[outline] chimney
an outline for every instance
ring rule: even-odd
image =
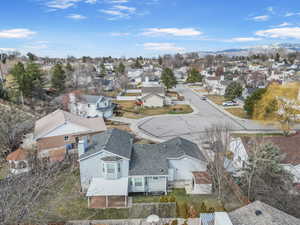
[[[85,136],[83,139],[79,140],[78,145],[78,153],[79,157],[85,153],[87,146],[87,140]]]

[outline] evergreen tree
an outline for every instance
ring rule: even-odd
[[[202,82],[203,77],[202,76],[194,67],[193,69],[189,70],[188,73],[187,82],[189,83]]]
[[[243,89],[240,83],[236,82],[231,82],[233,83],[230,83],[227,87],[225,91],[225,93],[224,97],[229,100],[232,100],[236,98],[241,96],[243,91]]]
[[[244,109],[247,113],[248,115],[252,117],[254,112],[255,105],[260,101],[265,93],[266,93],[267,89],[263,88],[262,89],[258,89],[251,94],[253,95],[248,96],[246,100],[245,99]]]
[[[177,83],[176,79],[173,72],[170,68],[165,68],[162,73],[161,78],[161,79],[163,83],[166,87],[168,89],[169,89],[175,86]]]
[[[53,88],[54,88],[61,92],[62,91],[64,90],[65,86],[65,78],[66,80],[65,71],[63,69],[61,64],[56,64],[53,69],[51,83]]]
[[[121,62],[120,62],[117,68],[117,72],[121,74],[124,74],[125,70],[125,65]]]

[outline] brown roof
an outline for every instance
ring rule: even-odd
[[[300,164],[300,133],[296,133],[296,134],[288,136],[279,136],[265,137],[261,140],[265,143],[271,143],[275,145],[280,148],[280,150],[284,157],[281,163],[287,164],[291,164],[296,165]],[[249,154],[251,151],[251,141],[254,139],[247,137],[242,138],[244,146]]]
[[[202,172],[198,171],[196,172],[192,172],[194,177],[195,177],[195,183],[198,184],[210,184],[212,183],[210,175],[209,176],[208,172]]]
[[[35,123],[34,135],[37,139],[42,137],[48,133],[56,129],[60,126],[68,122],[70,122],[79,126],[84,127],[87,129],[87,133],[97,132],[104,131],[106,130],[106,126],[104,121],[103,118],[97,117],[99,118],[82,118],[65,111],[61,110],[57,110],[40,119]],[[72,133],[76,135],[77,132]]]
[[[14,161],[25,160],[27,158],[28,154],[29,153],[25,150],[21,148],[20,148],[15,151],[9,154],[6,158],[7,161]]]

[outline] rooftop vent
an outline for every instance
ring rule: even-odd
[[[262,211],[260,210],[256,210],[255,212],[256,216],[262,215]]]

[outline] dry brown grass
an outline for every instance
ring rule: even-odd
[[[225,110],[235,116],[246,119],[250,119],[249,116],[248,116],[243,108],[239,108],[238,107],[234,108],[225,108]]]
[[[215,103],[215,104],[222,105],[223,102],[227,100],[222,96],[218,95],[208,95],[208,97],[207,95],[208,99]]]

